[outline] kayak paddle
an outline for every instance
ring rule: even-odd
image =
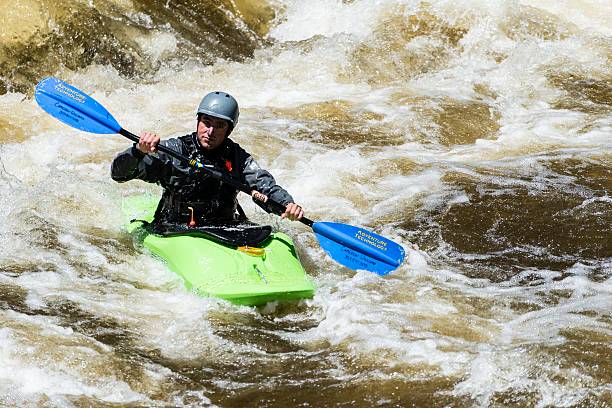
[[[327,222],[316,222],[304,217],[299,221],[312,228],[322,248],[336,261],[344,266],[354,270],[366,270],[384,276],[400,266],[404,258],[404,249],[398,244],[386,238],[365,229],[346,224]],[[87,132],[101,134],[119,134],[137,143],[139,137],[121,127],[115,119],[102,105],[86,94],[74,87],[56,78],[49,77],[39,82],[35,91],[35,98],[40,107],[54,117],[70,126]],[[251,196],[251,189],[238,181],[185,156],[160,144],[157,149],[195,168],[200,169],[215,178],[234,187]],[[285,212],[285,206],[269,198],[266,203],[277,215]]]

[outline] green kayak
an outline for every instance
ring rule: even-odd
[[[253,306],[264,304],[271,301],[285,301],[312,298],[315,288],[313,282],[305,272],[297,256],[291,237],[279,232],[270,233],[269,227],[245,227],[246,232],[238,228],[204,232],[186,228],[178,233],[159,235],[151,232],[147,225],[153,218],[158,199],[148,195],[127,197],[123,202],[123,211],[128,221],[127,230],[155,255],[163,260],[169,268],[183,278],[186,287],[201,296],[222,298],[236,304]],[[239,234],[245,242],[260,242],[255,245],[228,244],[227,237],[233,235]],[[261,234],[267,228],[267,233]]]

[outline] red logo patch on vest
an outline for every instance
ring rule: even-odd
[[[231,161],[227,160],[225,162],[225,166],[230,173],[232,170],[232,165]]]

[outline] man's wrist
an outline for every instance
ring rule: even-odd
[[[145,157],[146,155],[146,153],[144,153],[137,148],[137,144],[135,142],[132,147],[132,153],[136,158],[141,159]]]

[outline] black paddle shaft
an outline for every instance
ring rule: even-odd
[[[212,177],[232,186],[241,191],[251,196],[252,189],[230,177],[212,168],[206,167],[182,154],[161,144],[157,144],[157,149],[187,164],[192,167],[202,170]],[[280,215],[284,213],[286,209],[282,204],[270,198],[265,202],[275,214]],[[122,128],[121,127],[119,134],[139,144],[140,138],[134,134]],[[308,226],[313,227],[313,221],[303,216],[299,221]]]

